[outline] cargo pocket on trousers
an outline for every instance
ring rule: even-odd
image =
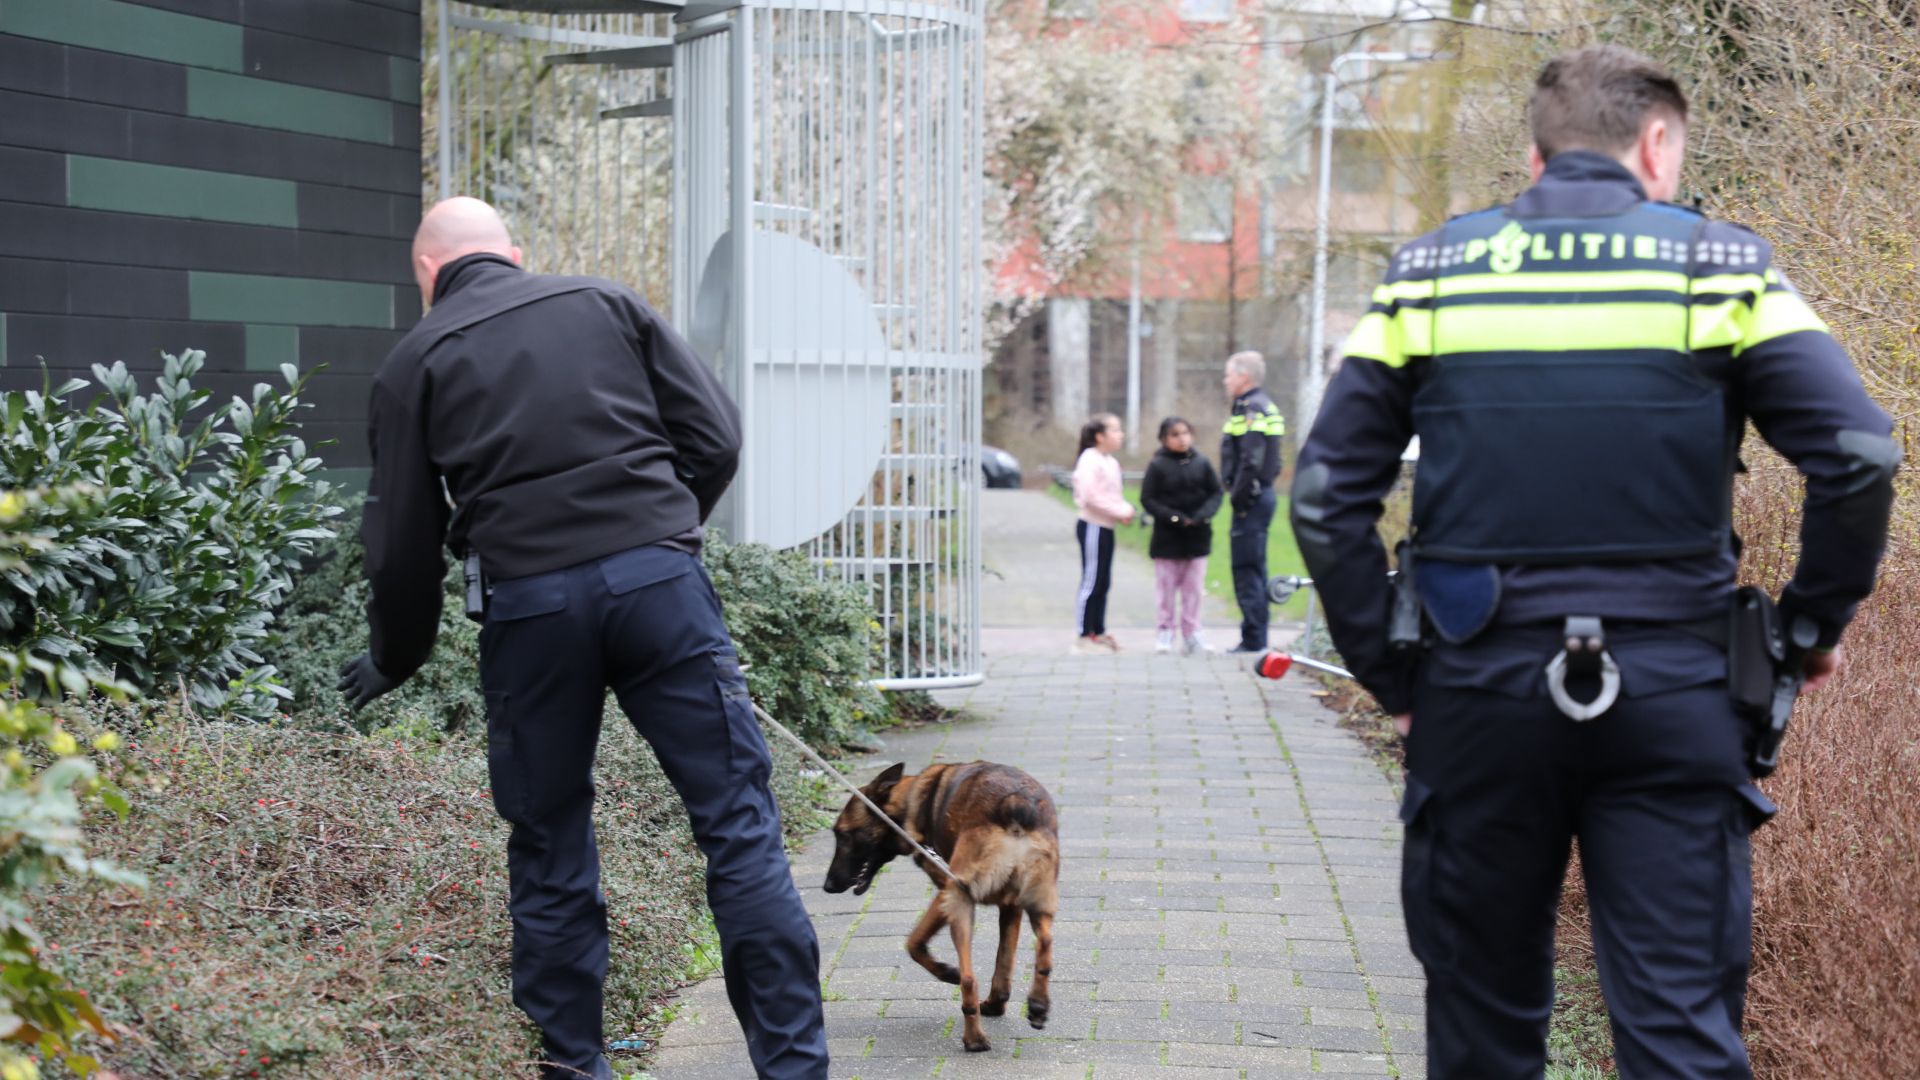
[[[1416,958],[1429,967],[1445,963],[1435,944],[1433,890],[1434,863],[1437,833],[1431,788],[1412,774],[1407,774],[1407,785],[1400,810],[1400,818],[1405,826],[1401,891],[1410,949]]]
[[[770,754],[755,715],[747,684],[735,649],[722,647],[711,652],[728,739],[730,775],[736,779],[765,782],[771,771]]]
[[[510,823],[525,823],[529,818],[529,800],[525,766],[518,751],[509,706],[509,695],[498,692],[486,692],[484,696],[487,716],[487,756],[492,799],[499,816]]]

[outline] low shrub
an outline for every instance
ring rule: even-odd
[[[871,639],[878,626],[864,590],[820,576],[815,567],[797,553],[776,551],[761,545],[731,544],[710,538],[704,558],[722,604],[728,628],[742,658],[753,695],[766,710],[815,747],[831,751],[862,729],[888,722],[888,702],[870,683]]]
[[[359,513],[356,507],[341,519],[336,539],[323,546],[279,610],[268,651],[293,695],[287,707],[294,718],[326,727],[342,727],[350,716],[344,700],[334,689],[341,666],[368,647],[368,627],[365,612],[370,592],[364,570],[364,551],[359,538]],[[479,638],[477,625],[465,616],[461,575],[449,572],[438,634],[430,660],[404,684],[369,705],[354,720],[364,730],[391,728],[415,732],[484,730],[484,700],[478,683]]]
[[[1769,1078],[1907,1076],[1920,1052],[1920,949],[1920,740],[1913,725],[1920,703],[1913,658],[1920,647],[1920,496],[1910,479],[1897,510],[1892,544],[1875,593],[1864,603],[1843,642],[1843,666],[1830,685],[1801,699],[1776,774],[1761,785],[1781,812],[1754,836],[1755,934],[1747,1029],[1757,1075]],[[1747,575],[1778,589],[1797,556],[1799,485],[1790,468],[1760,466],[1745,486],[1741,519],[1747,532]]]
[[[510,999],[504,825],[490,806],[484,748],[474,740],[391,733],[376,737],[287,726],[208,722],[171,709],[143,721],[123,714],[113,722],[140,730],[137,759],[160,786],[136,797],[128,820],[97,830],[97,853],[146,870],[152,883],[145,894],[115,887],[67,887],[37,922],[70,976],[89,988],[122,1039],[102,1055],[109,1067],[146,1080],[306,1077],[316,1078],[531,1077],[539,1040]],[[611,921],[613,957],[605,1007],[609,1036],[657,1031],[663,998],[688,973],[711,968],[702,857],[694,847],[677,796],[637,736],[616,713],[608,717],[597,769],[596,823]],[[777,746],[774,780],[790,838],[819,827],[818,792]]]
[[[815,747],[831,752],[859,729],[889,721],[888,700],[867,681],[872,613],[861,592],[840,582],[823,580],[803,557],[754,545],[734,545],[709,537],[703,555],[756,701]],[[303,719],[337,722],[347,713],[334,687],[339,666],[366,647],[365,606],[368,594],[356,517],[353,513],[296,587],[280,613],[271,652],[293,693],[292,712]],[[362,712],[361,725],[419,730],[459,727],[485,715],[478,684],[478,636],[476,624],[464,616],[461,575],[449,572],[438,643],[430,660],[412,679]]]
[[[55,389],[0,394],[0,487],[22,489],[83,485],[101,493],[99,511],[77,514],[55,505],[35,525],[45,548],[29,552],[0,579],[0,629],[15,647],[111,673],[152,694],[186,693],[201,710],[235,709],[253,717],[272,714],[272,699],[285,693],[258,651],[299,564],[329,532],[324,523],[338,512],[298,431],[304,380],[292,366],[283,367],[284,390],[258,383],[248,401],[238,398],[208,409],[211,392],[192,388],[205,354],[191,350],[167,358],[153,395],[143,395],[123,364],[92,368],[103,394],[83,403],[75,396],[91,384],[75,379]]]
[[[63,879],[140,889],[144,878],[90,852],[81,826],[88,812],[104,809],[124,815],[129,807],[121,785],[135,776],[113,731],[94,733],[68,702],[41,703],[23,695],[26,679],[57,692],[124,694],[126,686],[94,679],[75,668],[26,653],[0,651],[0,1076],[10,1080],[35,1080],[40,1059],[56,1062],[81,1076],[96,1072],[97,1060],[84,1044],[114,1035],[86,992],[56,967],[57,948],[34,922],[46,887]],[[98,493],[82,488],[0,493],[0,572],[16,571],[27,559],[55,553],[44,537],[34,534],[37,523],[56,513],[81,519],[99,512]]]

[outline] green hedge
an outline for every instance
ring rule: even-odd
[[[830,753],[862,729],[888,722],[890,704],[867,680],[873,614],[861,591],[844,583],[822,580],[805,558],[755,545],[732,545],[710,537],[703,556],[756,700],[813,745]],[[270,650],[294,695],[289,711],[297,718],[336,726],[347,718],[344,702],[333,689],[339,666],[366,647],[366,585],[356,512],[351,514],[299,583],[279,616]],[[449,571],[439,639],[430,661],[409,681],[365,710],[359,720],[363,728],[394,728],[413,732],[481,725],[485,705],[478,688],[478,626],[464,616],[461,575]]]
[[[19,648],[126,680],[151,696],[177,696],[183,689],[199,709],[266,717],[283,691],[259,650],[300,562],[332,534],[324,525],[338,512],[298,431],[304,380],[292,366],[283,367],[284,388],[258,383],[249,398],[211,405],[212,393],[192,387],[205,355],[193,350],[167,357],[152,394],[143,394],[123,364],[92,368],[100,393],[84,401],[78,395],[91,384],[79,379],[42,391],[0,394],[0,488],[27,489],[81,486],[100,494],[101,504],[83,514],[55,507],[34,523],[39,549],[26,553],[0,578],[0,631]]]

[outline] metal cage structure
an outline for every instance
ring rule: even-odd
[[[683,6],[663,0],[439,0],[427,81],[438,129],[429,132],[430,194],[474,193],[501,208],[535,270],[610,276],[652,298],[720,375],[740,407],[746,436],[741,471],[713,522],[730,538],[799,551],[825,574],[868,588],[877,613],[873,679],[884,689],[937,689],[980,681],[980,441],[982,384],[982,0],[720,0]]]

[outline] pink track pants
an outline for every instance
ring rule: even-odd
[[[1207,560],[1205,556],[1192,559],[1154,559],[1158,608],[1157,629],[1164,631],[1177,629],[1183,638],[1199,633],[1201,594]],[[1176,605],[1180,610],[1176,620]]]

